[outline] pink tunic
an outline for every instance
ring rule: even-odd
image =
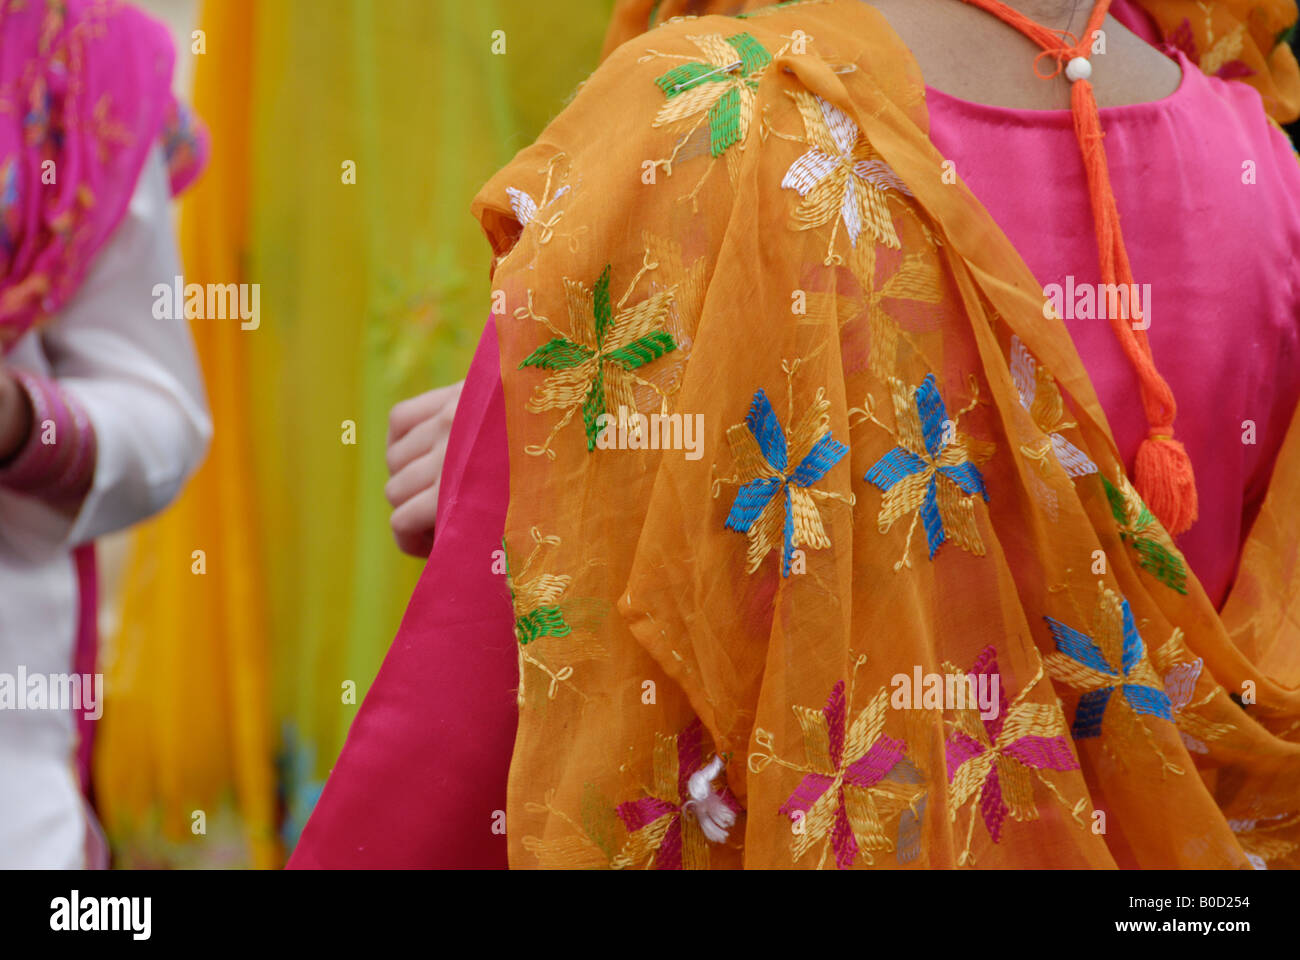
[[[1135,280],[1151,289],[1149,340],[1155,361],[1179,403],[1175,432],[1187,448],[1195,470],[1200,507],[1198,522],[1176,541],[1215,606],[1221,606],[1233,582],[1242,543],[1257,512],[1300,393],[1300,283],[1296,269],[1300,241],[1300,167],[1285,136],[1268,123],[1256,92],[1245,84],[1208,77],[1177,52],[1184,78],[1178,91],[1158,102],[1101,109],[1110,172]],[[932,140],[1014,244],[1041,284],[1098,285],[1100,271],[1084,173],[1069,111],[1023,111],[975,104],[929,89]],[[1110,423],[1120,453],[1130,470],[1147,429],[1136,378],[1107,320],[1067,315],[1065,321]],[[1115,14],[1147,37],[1129,4],[1115,4]]]
[[[1112,174],[1136,279],[1153,286],[1152,350],[1181,407],[1177,427],[1197,469],[1201,519],[1178,544],[1216,604],[1231,584],[1244,532],[1255,514],[1300,390],[1300,312],[1294,251],[1300,250],[1300,170],[1283,136],[1269,127],[1253,89],[1206,77],[1180,57],[1185,79],[1175,95],[1156,103],[1102,110]],[[505,786],[517,716],[509,692],[518,682],[506,588],[482,558],[500,536],[506,512],[506,429],[494,325],[489,323],[461,399],[445,467],[435,547],[398,638],[350,733],[346,748],[298,845],[291,867],[505,866],[504,837],[490,833],[493,812],[506,809]],[[1026,112],[970,104],[931,90],[932,139],[1011,239],[1041,282],[1098,283],[1099,270],[1086,186],[1068,111]],[[1067,321],[1129,467],[1146,428],[1133,373],[1105,319]],[[1254,445],[1241,443],[1244,420],[1256,422]],[[1242,162],[1256,163],[1255,184],[1242,183]],[[1115,13],[1142,28],[1122,2]]]

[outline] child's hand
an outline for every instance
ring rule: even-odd
[[[399,403],[391,410],[388,438],[387,464],[391,479],[385,487],[385,496],[394,508],[390,524],[401,551],[426,559],[432,548],[440,481],[450,430],[464,381],[455,384],[434,390]]]

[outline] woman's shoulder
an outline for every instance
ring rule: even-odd
[[[795,108],[787,97],[762,92],[772,70],[783,69],[796,59],[837,65],[870,60],[863,52],[872,39],[890,35],[887,23],[862,0],[800,0],[733,15],[673,18],[615,48],[535,142],[491,182],[474,204],[481,217],[492,218],[491,208],[522,224],[541,215],[540,207],[558,201],[557,171],[561,166],[571,178],[570,191],[597,166],[601,172],[603,206],[608,209],[648,202],[645,187],[671,182],[682,184],[686,198],[692,201],[733,181],[746,145],[774,113]]]
[[[748,135],[760,79],[786,43],[770,22],[755,24],[739,17],[715,16],[675,18],[616,47],[578,88],[567,104],[535,140],[487,183],[473,206],[500,258],[532,224],[548,243],[560,220],[617,219],[624,211],[643,210],[665,195],[651,188],[680,181],[685,167],[701,167],[703,175],[738,149]]]

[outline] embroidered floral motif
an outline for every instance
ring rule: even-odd
[[[616,870],[642,864],[658,870],[709,869],[709,841],[691,807],[692,799],[688,787],[691,776],[706,766],[702,723],[696,719],[675,737],[656,734],[653,762],[653,785],[646,789],[646,797],[620,804],[616,813],[628,831],[628,838],[611,864]],[[743,809],[726,787],[719,792],[724,804],[737,814]]]
[[[1215,40],[1209,22],[1210,18],[1207,12],[1207,41],[1210,45],[1203,55],[1199,52],[1194,33],[1190,20],[1185,18],[1178,27],[1166,36],[1166,43],[1170,46],[1182,50],[1191,62],[1196,63],[1205,74],[1228,80],[1252,76],[1255,72],[1239,58],[1243,52],[1247,26],[1244,22],[1240,23],[1229,33]]]
[[[542,636],[567,636],[571,631],[557,603],[571,584],[571,578],[566,576],[540,575],[528,581],[517,581],[511,580],[507,566],[507,578],[516,612],[514,633],[518,644],[525,646]],[[558,538],[540,538],[537,544],[558,544]]]
[[[692,347],[702,313],[707,286],[707,265],[705,257],[697,257],[688,263],[684,258],[681,244],[674,240],[661,237],[647,231],[643,236],[647,258],[658,266],[651,276],[649,292],[669,291],[673,293],[669,321],[664,325],[682,354],[688,354]],[[659,384],[661,395],[673,396],[680,387],[684,364],[658,365],[645,376]]]
[[[522,226],[526,227],[539,219],[539,210],[545,210],[564,196],[569,191],[569,186],[565,185],[556,192],[555,196],[547,199],[544,193],[541,206],[526,192],[512,187],[507,187],[507,193],[516,218]],[[541,228],[548,239],[554,225],[554,220],[540,222]]]
[[[1270,862],[1279,863],[1291,857],[1300,847],[1295,841],[1287,838],[1288,832],[1294,837],[1294,828],[1300,825],[1300,814],[1283,814],[1275,817],[1258,819],[1228,820],[1229,826],[1252,864],[1257,870],[1267,870]]]
[[[833,223],[825,265],[842,264],[844,259],[835,253],[836,240],[842,224],[853,248],[863,232],[868,232],[878,242],[895,249],[901,246],[887,201],[890,190],[911,197],[911,191],[878,156],[852,119],[836,106],[806,91],[798,91],[791,94],[803,119],[807,149],[790,167],[782,182],[782,188],[793,190],[802,198],[795,212],[795,227],[801,230],[817,229]]]
[[[1170,588],[1184,595],[1188,592],[1186,584],[1187,570],[1184,560],[1166,531],[1146,506],[1133,486],[1121,471],[1117,471],[1115,484],[1101,476],[1110,507],[1119,529],[1121,540],[1132,545],[1139,557],[1139,566]]]
[[[683,62],[657,78],[655,82],[667,99],[653,123],[654,128],[691,123],[689,128],[678,141],[670,157],[657,162],[671,177],[674,164],[684,149],[699,135],[707,135],[709,155],[715,160],[727,155],[730,174],[734,179],[737,169],[736,152],[731,148],[744,144],[751,126],[759,77],[772,61],[771,54],[751,35],[743,32],[725,38],[719,34],[687,37],[704,54],[702,59],[672,55]],[[690,196],[695,196],[703,183],[702,179]],[[671,55],[654,53],[650,57],[667,57]]]
[[[982,651],[968,673],[948,662],[943,665],[947,673],[970,677],[972,695],[966,699],[968,706],[957,711],[944,743],[949,786],[948,817],[954,824],[963,805],[971,804],[965,848],[958,863],[973,864],[971,849],[976,804],[992,842],[999,843],[1007,815],[1018,822],[1037,820],[1038,814],[1033,795],[1033,778],[1045,785],[1068,810],[1069,806],[1041,770],[1067,771],[1080,767],[1070,745],[1064,716],[1059,705],[1028,702],[1028,696],[1043,677],[1042,668],[1009,705],[992,645]],[[982,676],[998,677],[998,702],[996,715],[982,718],[972,693]],[[1082,799],[1072,812],[1077,816],[1082,807]]]
[[[507,559],[506,576],[515,615],[514,632],[519,648],[520,683],[518,703],[524,705],[526,665],[531,665],[548,676],[550,681],[548,697],[554,700],[560,684],[571,679],[574,667],[567,664],[556,671],[546,664],[543,654],[531,652],[528,647],[543,638],[567,638],[572,631],[560,605],[573,581],[568,575],[529,573],[544,547],[558,546],[561,542],[559,537],[542,535],[536,527],[530,531],[535,546],[520,570],[512,575]]]
[[[1153,746],[1166,768],[1181,774],[1181,769],[1168,762],[1160,752],[1142,718],[1147,715],[1172,722],[1172,705],[1146,653],[1146,648],[1135,623],[1128,601],[1099,583],[1098,601],[1086,634],[1051,617],[1044,616],[1058,649],[1045,659],[1049,675],[1081,691],[1071,734],[1078,740],[1102,736],[1104,727],[1112,739],[1127,744],[1141,729]]]
[[[94,131],[94,142],[101,163],[106,163],[123,148],[130,145],[133,139],[129,128],[114,117],[112,97],[106,93],[95,103],[87,126]]]
[[[724,526],[748,536],[747,571],[752,574],[771,550],[781,549],[782,577],[789,577],[795,549],[804,545],[818,550],[831,546],[816,500],[833,499],[852,504],[852,497],[813,488],[844,456],[849,449],[832,438],[829,425],[830,402],[821,388],[807,411],[787,434],[763,390],[757,390],[745,421],[728,429],[727,437],[738,473],[735,477],[714,479],[714,497],[718,496],[721,483],[741,484]],[[788,397],[789,420],[794,420],[792,383]],[[791,379],[797,363],[784,366]]]
[[[522,361],[519,369],[534,367],[552,374],[536,390],[525,408],[534,413],[555,410],[565,411],[543,445],[525,449],[529,455],[556,456],[549,444],[581,409],[589,452],[595,450],[602,414],[619,415],[621,407],[630,415],[638,413],[633,390],[638,384],[659,392],[656,386],[635,372],[678,348],[672,336],[662,328],[669,316],[675,290],[659,291],[631,307],[625,306],[641,277],[656,265],[647,263],[616,305],[611,302],[611,266],[607,266],[590,291],[581,283],[564,278],[571,329],[566,333],[554,327],[549,320],[533,313],[532,304],[516,311],[516,318],[532,318],[548,327],[555,336]],[[639,431],[639,421],[632,420],[631,430]]]
[[[686,127],[667,158],[654,161],[670,178],[677,161],[708,153],[712,161],[727,159],[727,175],[734,183],[740,170],[740,155],[754,120],[754,96],[762,73],[771,65],[772,55],[749,33],[731,35],[713,34],[687,37],[703,54],[703,58],[651,51],[643,60],[665,59],[680,60],[680,64],[655,79],[655,84],[667,99],[654,121],[654,127]],[[688,195],[694,207],[713,167],[711,162]]]
[[[913,304],[938,304],[943,301],[942,278],[937,263],[930,255],[922,253],[908,253],[901,259],[895,272],[882,284],[876,284],[874,274],[875,246],[864,243],[864,275],[858,278],[867,292],[866,298],[867,324],[870,339],[868,347],[861,352],[868,358],[869,369],[876,377],[885,382],[896,376],[899,340],[905,340],[919,355],[920,349],[885,305],[885,301],[907,301]],[[855,257],[850,265],[855,267],[860,259]]]
[[[1010,370],[1021,404],[1030,413],[1035,425],[1047,435],[1051,450],[1066,473],[1073,478],[1098,472],[1097,465],[1078,448],[1064,437],[1061,431],[1077,427],[1076,423],[1065,421],[1063,399],[1054,379],[1047,369],[1037,363],[1018,336],[1012,335],[1011,340],[1011,357]],[[1042,458],[1047,452],[1043,450],[1038,452],[1024,451],[1046,465]]]
[[[556,230],[566,211],[560,201],[572,195],[573,185],[564,181],[569,178],[568,157],[561,153],[549,158],[543,171],[546,176],[541,197],[536,199],[526,192],[514,187],[507,187],[506,192],[516,220],[526,232],[530,227],[536,230],[538,246],[545,246],[554,238]],[[578,237],[587,229],[584,227],[568,235],[570,250],[576,250]],[[501,261],[510,258],[508,252]],[[517,245],[510,250],[518,249]]]
[[[944,541],[951,539],[968,552],[983,556],[984,546],[975,521],[973,497],[989,499],[982,476],[973,459],[975,454],[987,459],[988,446],[974,443],[956,430],[961,415],[973,408],[974,402],[950,421],[933,374],[929,374],[917,388],[907,388],[901,381],[890,379],[896,424],[891,432],[898,444],[873,466],[864,479],[884,492],[878,522],[880,531],[885,534],[899,518],[912,514],[903,560],[895,564],[895,570],[910,565],[908,554],[918,517],[924,525],[931,560]],[[868,408],[866,416],[883,427]]]
[[[624,832],[614,813],[612,805],[595,785],[586,782],[581,805],[581,823],[554,805],[554,791],[547,791],[542,804],[526,800],[524,807],[526,813],[545,816],[569,827],[568,833],[544,839],[529,834],[521,838],[521,846],[537,858],[539,866],[544,869],[595,869],[608,867],[614,854],[616,837]]]
[[[755,739],[765,752],[755,751],[749,758],[750,771],[758,775],[771,763],[805,774],[779,812],[803,828],[794,832],[793,857],[796,862],[818,843],[822,846],[817,868],[822,869],[833,850],[837,869],[851,868],[858,860],[874,865],[874,851],[893,851],[900,863],[910,862],[918,855],[926,796],[922,774],[906,756],[906,743],[883,734],[888,707],[888,691],[883,686],[848,725],[853,690],[846,700],[843,680],[832,689],[824,708],[793,707],[802,730],[806,761],[802,767],[782,760],[775,755],[774,735],[757,729]],[[892,840],[885,827],[897,817],[899,822]],[[865,655],[856,660],[854,674],[866,661]]]
[[[1203,659],[1193,657],[1183,642],[1181,629],[1176,628],[1168,641],[1152,652],[1152,662],[1157,672],[1161,675],[1164,688],[1170,699],[1173,718],[1188,751],[1200,754],[1208,753],[1207,741],[1219,740],[1235,730],[1234,725],[1212,721],[1203,715],[1203,710],[1221,690],[1217,685],[1201,699],[1194,701],[1195,689],[1203,670]]]

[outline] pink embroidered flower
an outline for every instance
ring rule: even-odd
[[[779,811],[801,826],[795,833],[794,856],[797,861],[815,842],[829,838],[839,870],[851,867],[862,852],[871,863],[869,851],[894,848],[884,832],[884,822],[905,811],[920,793],[914,777],[902,775],[912,767],[905,759],[905,742],[882,735],[888,699],[883,687],[849,727],[844,681],[838,682],[821,711],[804,707],[794,707],[802,727],[807,761],[806,775]]]
[[[622,850],[612,861],[615,868],[632,867],[648,861],[647,866],[660,870],[707,869],[709,864],[708,843],[726,840],[725,828],[730,827],[742,808],[727,787],[712,793],[703,801],[691,795],[691,778],[700,771],[721,772],[718,765],[707,769],[704,761],[702,724],[696,719],[675,737],[656,736],[653,765],[654,780],[645,797],[618,805],[617,813],[630,834]]]
[[[1063,713],[1059,705],[1028,702],[1027,697],[1042,674],[1023,689],[1009,705],[992,645],[982,651],[968,674],[977,687],[980,676],[999,677],[997,714],[985,719],[974,703],[958,711],[945,743],[946,763],[950,789],[948,799],[950,817],[955,820],[958,809],[978,795],[980,814],[993,841],[998,843],[1007,814],[1019,822],[1038,818],[1033,796],[1033,771],[1047,769],[1062,771],[1079,768],[1072,750]],[[950,672],[959,673],[957,668],[947,665]]]

